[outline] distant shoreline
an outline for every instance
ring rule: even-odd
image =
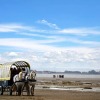
[[[100,72],[98,72],[91,70],[93,71],[86,72],[74,71],[69,71],[63,72],[59,72],[47,71],[35,71],[39,74],[76,74],[89,75],[100,75]]]

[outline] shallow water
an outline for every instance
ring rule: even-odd
[[[71,91],[75,91],[88,92],[100,92],[100,87],[93,87],[90,89],[87,88],[87,89],[79,87],[80,86],[66,86],[62,87],[64,86],[52,85],[51,86],[45,85],[37,85],[35,89],[43,89],[56,90],[62,90]]]
[[[90,89],[78,88],[56,88],[52,87],[54,88],[50,87],[50,89],[55,90],[64,90],[77,91],[90,92],[100,92],[100,88],[94,88]]]
[[[56,77],[60,75],[64,75],[64,78],[89,78],[96,79],[94,78],[99,79],[100,79],[100,75],[94,75],[82,74],[37,74],[37,77],[48,77],[53,78],[53,75],[57,76]]]

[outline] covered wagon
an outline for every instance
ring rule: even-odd
[[[11,88],[14,83],[13,81],[13,77],[17,74],[19,74],[19,72],[20,72],[22,68],[26,68],[25,69],[27,72],[28,74],[30,71],[30,67],[29,63],[28,63],[25,61],[15,61],[17,62],[12,62],[8,63],[0,64],[0,95],[3,95],[5,93],[3,92],[8,92],[10,96],[11,94],[12,96],[12,89]]]

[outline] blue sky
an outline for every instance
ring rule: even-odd
[[[56,71],[73,70],[86,71],[94,69],[95,70],[100,71],[100,39],[100,0],[8,0],[0,0],[0,63],[3,63],[11,61],[21,60],[25,60],[29,62],[33,69],[38,70],[49,70]]]

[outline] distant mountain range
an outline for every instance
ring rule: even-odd
[[[93,70],[86,72],[74,71],[67,71],[67,70],[63,72],[50,71],[36,71],[37,73],[46,74],[54,74],[52,73],[61,74],[100,74],[100,71],[96,72],[98,71]]]

